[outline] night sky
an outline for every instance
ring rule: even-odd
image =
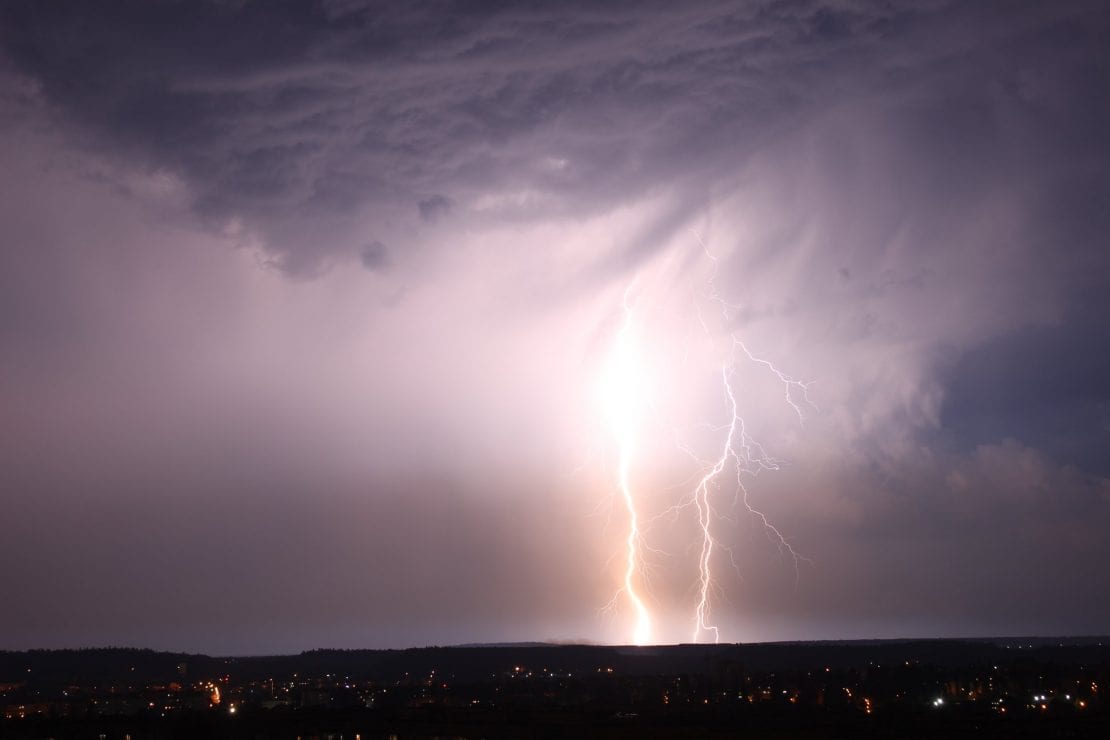
[[[227,654],[533,640],[630,642],[635,615],[622,584],[630,520],[619,483],[623,450],[642,533],[634,582],[652,615],[652,642],[691,641],[703,540],[695,495],[732,424],[729,390],[744,425],[727,466],[706,485],[712,540],[709,612],[722,641],[1110,633],[1110,12],[1105,2],[492,2],[7,1],[0,11],[0,649],[121,645]]]

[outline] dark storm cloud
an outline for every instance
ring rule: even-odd
[[[946,381],[948,391],[942,428],[953,435],[962,448],[1015,436],[1060,460],[1104,476],[1110,476],[1110,354],[1106,339],[1110,330],[1106,317],[1110,311],[1110,304],[1104,296],[1094,296],[1088,301],[1078,300],[1074,310],[1081,313],[1064,317],[1063,326],[1030,328],[990,340],[961,356]]]
[[[379,271],[385,269],[389,266],[390,259],[388,250],[385,245],[376,240],[364,246],[360,253],[360,259],[363,266],[370,271]]]
[[[122,2],[102,9],[79,2],[15,2],[3,7],[3,48],[20,69],[40,81],[47,98],[100,145],[186,178],[198,213],[212,219],[242,218],[263,233],[270,247],[293,270],[347,249],[341,228],[327,240],[311,239],[290,222],[341,224],[358,212],[380,213],[414,204],[425,221],[444,214],[451,199],[470,209],[483,193],[529,191],[533,200],[503,207],[501,215],[601,211],[658,187],[695,178],[726,179],[754,150],[819,111],[868,95],[905,95],[908,135],[942,140],[939,159],[962,157],[997,130],[995,97],[1060,96],[1054,86],[1063,81],[1091,95],[1090,108],[1106,108],[1097,92],[1106,72],[1075,51],[1095,48],[1105,28],[1090,23],[1090,6],[1073,4],[1053,13],[1033,3],[996,14],[981,5],[766,4],[642,5],[630,9],[541,3],[510,6],[439,3],[420,6],[371,4]],[[975,187],[975,168],[965,168],[963,181],[948,186]],[[1092,110],[1086,136],[1095,136],[1102,114]],[[1058,124],[1049,108],[1040,111],[1046,125]],[[1058,69],[1059,55],[1073,57],[1068,69]],[[1085,125],[1066,110],[1071,128]],[[1050,54],[1045,80],[1035,79]]]
[[[422,200],[418,204],[418,211],[421,218],[425,221],[433,222],[451,211],[451,201],[442,195],[435,195]]]

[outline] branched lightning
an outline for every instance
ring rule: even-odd
[[[713,510],[710,503],[709,492],[710,485],[724,469],[733,453],[733,440],[737,430],[738,422],[737,406],[729,381],[729,371],[726,366],[722,371],[722,378],[732,411],[732,421],[728,426],[722,453],[717,460],[701,477],[695,489],[693,499],[697,509],[698,522],[702,535],[701,551],[699,561],[698,601],[695,610],[695,625],[692,641],[696,642],[703,631],[713,633],[715,642],[719,641],[719,628],[709,622],[709,591],[713,581],[711,567],[713,549],[716,543],[710,529]]]
[[[804,393],[806,386],[780,372],[769,362],[756,357],[733,335],[733,351],[721,368],[721,379],[729,410],[729,421],[724,427],[724,438],[719,456],[710,464],[700,461],[703,471],[691,499],[696,508],[698,522],[702,537],[693,638],[696,643],[704,633],[712,633],[715,641],[719,641],[720,630],[710,619],[710,601],[715,581],[712,568],[712,556],[715,547],[728,551],[734,570],[736,566],[731,549],[723,546],[713,536],[711,527],[717,513],[711,501],[711,488],[717,488],[719,476],[731,465],[735,474],[736,487],[732,505],[742,504],[746,511],[760,521],[765,531],[782,553],[791,556],[797,580],[799,562],[808,560],[798,553],[777,527],[773,525],[764,513],[752,506],[743,478],[744,474],[758,475],[762,470],[779,470],[779,462],[768,455],[760,444],[749,436],[739,408],[732,382],[735,366],[735,349],[740,348],[749,360],[767,366],[787,387],[787,401],[802,419],[802,409],[790,399],[791,386],[799,386]]]
[[[800,562],[806,561],[767,516],[753,505],[744,479],[781,466],[749,433],[740,409],[735,381],[738,362],[747,362],[766,369],[782,386],[786,402],[803,425],[806,408],[816,409],[808,394],[810,384],[787,375],[770,361],[753,353],[734,330],[727,335],[730,344],[718,370],[727,412],[727,422],[718,426],[703,425],[720,438],[717,455],[709,460],[699,457],[676,430],[676,445],[696,463],[697,471],[685,485],[693,485],[682,499],[650,519],[642,520],[631,480],[643,411],[651,405],[642,383],[643,365],[637,350],[635,312],[631,297],[636,286],[635,280],[623,293],[623,321],[615,339],[606,369],[606,409],[618,448],[617,488],[628,516],[628,531],[624,540],[623,583],[606,608],[614,609],[622,596],[631,604],[635,614],[633,641],[640,645],[651,640],[652,619],[640,589],[649,587],[644,551],[657,552],[645,544],[645,535],[658,520],[693,507],[700,535],[693,635],[695,643],[711,634],[715,642],[720,640],[720,630],[711,617],[712,601],[724,592],[713,572],[716,552],[725,553],[739,577],[740,571],[732,549],[718,540],[713,532],[716,521],[729,518],[719,510],[715,494],[719,493],[727,470],[735,481],[731,508],[741,507],[758,522],[782,555],[791,558],[797,582]],[[718,260],[695,233],[713,269],[693,307],[704,335],[713,337],[702,304],[716,306],[726,327],[732,323],[732,312],[739,307],[727,303],[715,290]],[[682,363],[688,359],[688,345]]]
[[[809,383],[792,378],[780,370],[770,361],[753,354],[736,333],[732,331],[729,356],[721,369],[721,378],[730,414],[720,455],[713,463],[707,466],[702,462],[703,474],[694,490],[692,500],[696,507],[702,538],[693,639],[696,643],[703,633],[712,633],[715,641],[719,641],[719,628],[710,621],[710,595],[715,582],[712,569],[712,554],[715,546],[727,550],[734,569],[736,564],[731,551],[718,543],[713,536],[711,526],[715,513],[710,498],[710,488],[731,462],[734,468],[736,485],[733,505],[742,504],[747,512],[759,520],[768,536],[778,547],[780,552],[791,556],[797,582],[799,561],[808,560],[797,552],[777,527],[773,525],[764,513],[752,506],[748,490],[743,481],[744,474],[758,475],[762,470],[779,470],[779,462],[768,455],[760,444],[748,435],[744,421],[740,413],[732,381],[738,349],[751,362],[766,368],[783,384],[786,403],[793,409],[800,423],[804,424],[803,404],[817,410],[808,395]],[[706,282],[705,299],[718,306],[726,325],[731,323],[731,310],[739,308],[729,303],[716,292],[715,283],[720,263],[695,230],[695,236],[712,265],[712,271]],[[710,331],[699,304],[695,303],[696,314],[703,331],[708,335]],[[800,396],[801,404],[794,398]]]

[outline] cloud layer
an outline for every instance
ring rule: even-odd
[[[1107,247],[1110,16],[1099,2],[881,5],[829,2],[490,5],[232,2],[6,3],[1,10],[0,391],[4,501],[21,514],[0,552],[8,563],[0,588],[25,595],[2,623],[9,647],[115,642],[232,652],[509,639],[625,639],[622,614],[607,622],[594,613],[610,597],[619,517],[591,516],[612,489],[611,446],[594,407],[596,379],[620,317],[621,293],[636,279],[658,381],[657,464],[639,472],[647,505],[665,509],[672,486],[689,475],[667,444],[674,425],[698,441],[697,420],[719,425],[722,408],[714,355],[732,333],[812,386],[819,410],[799,426],[772,378],[749,366],[738,377],[752,430],[788,468],[750,481],[753,497],[814,563],[794,572],[746,516],[722,523],[721,538],[744,556],[716,608],[726,639],[1098,631],[1110,615],[1102,533],[1110,523],[1110,251]],[[658,525],[657,599],[667,639],[686,639],[690,596],[689,520]],[[710,287],[733,307],[698,326]]]

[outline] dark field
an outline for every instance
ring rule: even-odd
[[[1110,737],[1110,715],[1103,695],[1110,680],[1110,648],[1102,639],[1019,639],[796,643],[710,646],[620,647],[528,645],[308,652],[293,656],[226,658],[125,649],[0,652],[0,738],[303,738],[361,739],[378,738],[644,737],[649,738],[742,737],[795,738]]]

